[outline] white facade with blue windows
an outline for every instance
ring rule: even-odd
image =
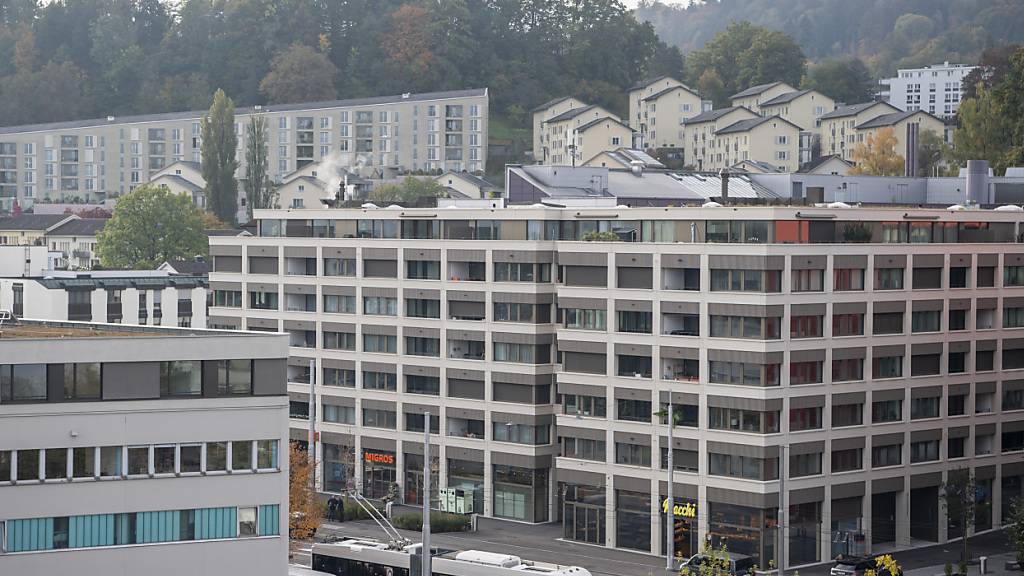
[[[212,575],[234,573],[278,575],[285,572],[287,555],[287,428],[285,389],[285,337],[276,335],[109,325],[23,321],[18,326],[4,326],[0,349],[0,574],[125,573]]]

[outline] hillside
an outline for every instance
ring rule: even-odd
[[[877,74],[889,74],[899,67],[917,66],[946,61],[967,63],[976,62],[983,48],[1010,43],[1024,43],[1024,2],[1017,0],[697,0],[690,7],[668,6],[653,0],[643,0],[634,12],[638,20],[651,23],[661,39],[688,52],[698,49],[731,22],[747,20],[754,24],[782,31],[792,36],[811,60],[854,55],[862,57]]]

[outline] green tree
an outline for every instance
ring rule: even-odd
[[[1009,539],[1009,543],[1016,555],[1016,559],[1019,566],[1024,566],[1024,498],[1018,497],[1013,500],[1011,507],[1010,517],[1006,523],[1007,527],[1007,535]]]
[[[828,59],[812,66],[801,84],[801,88],[814,89],[839,102],[850,104],[871,101],[875,87],[874,78],[862,60],[855,58],[839,60]]]
[[[918,163],[917,175],[922,177],[935,176],[945,175],[945,165],[951,155],[951,149],[942,136],[931,130],[925,130],[919,134],[917,153]]]
[[[726,92],[730,95],[754,85],[777,81],[783,81],[797,87],[806,69],[806,59],[801,49],[790,36],[783,33],[756,26],[747,21],[731,23],[725,30],[720,32],[700,50],[696,51],[687,58],[690,82],[699,83],[699,79],[707,70],[713,70],[723,82]]]
[[[1024,49],[1020,49],[1010,57],[1010,66],[1002,80],[993,90],[993,94],[999,102],[1008,124],[1009,132],[1008,150],[1003,160],[1004,167],[1021,165],[1024,161]]]
[[[1009,123],[1001,104],[992,93],[979,84],[976,88],[977,97],[962,101],[957,112],[958,125],[953,135],[953,157],[960,166],[964,166],[969,159],[987,160],[997,173],[1003,168],[1009,147]]]
[[[962,84],[962,99],[968,99],[977,97],[977,87],[979,83],[989,90],[1001,84],[1010,67],[1010,57],[1021,49],[1020,45],[1010,44],[987,49],[983,52],[977,66],[964,77]]]
[[[283,103],[306,102],[334,100],[338,97],[334,84],[339,71],[325,54],[314,50],[308,46],[296,44],[273,59],[270,70],[260,83],[260,91],[267,96],[271,103]]]
[[[969,470],[961,469],[954,471],[950,471],[946,482],[941,485],[940,495],[942,504],[950,521],[956,525],[962,533],[961,563],[966,565],[970,560],[968,538],[975,525],[977,513],[984,511],[986,504],[979,502],[979,489],[975,477]]]
[[[706,69],[701,74],[697,83],[699,93],[703,99],[712,100],[716,108],[727,107],[729,104],[729,98],[730,94],[727,90],[721,78],[714,69]]]
[[[261,114],[253,114],[246,129],[245,155],[246,161],[246,187],[248,211],[252,216],[252,210],[271,208],[275,207],[278,196],[275,185],[269,173],[267,149],[268,143],[268,124],[265,116]]]
[[[187,196],[172,193],[165,187],[143,185],[118,199],[114,207],[112,216],[102,230],[97,233],[97,249],[102,265],[109,269],[151,269],[167,260],[180,259],[191,259],[198,255],[207,255],[208,242],[203,230],[199,211]]]
[[[210,208],[219,219],[232,224],[236,221],[237,205],[237,182],[235,178],[237,137],[235,127],[235,107],[233,101],[225,95],[224,90],[217,90],[208,114],[202,119],[201,126],[202,141],[201,145],[202,175],[206,182],[206,197]]]
[[[445,188],[432,178],[420,178],[408,176],[399,184],[387,184],[375,187],[368,195],[368,201],[379,204],[390,204],[394,203],[407,204],[416,203],[429,198],[437,198],[445,196]]]
[[[701,561],[694,569],[689,566],[683,566],[679,572],[680,576],[732,576],[730,557],[724,540],[717,547],[712,544],[709,537],[703,544],[700,551]]]

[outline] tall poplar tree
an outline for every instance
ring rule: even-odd
[[[218,89],[208,114],[202,120],[201,130],[202,138],[201,150],[202,166],[202,175],[206,182],[205,192],[209,209],[222,221],[230,223],[236,222],[237,203],[237,182],[235,178],[237,137],[235,129],[235,107],[233,101],[225,95],[223,90]]]
[[[266,117],[261,114],[254,114],[251,118],[246,130],[245,156],[246,160],[246,191],[250,216],[253,210],[271,208],[275,207],[277,196],[275,186],[269,175],[267,148],[268,144],[268,127]]]

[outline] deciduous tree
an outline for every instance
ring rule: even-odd
[[[815,89],[836,101],[849,104],[871,101],[876,84],[872,75],[863,61],[857,57],[840,60],[829,59],[813,65],[809,70],[801,85],[804,89]]]
[[[977,511],[979,511],[979,488],[975,478],[969,470],[963,469],[949,472],[947,481],[942,485],[940,493],[942,504],[949,518],[956,521],[962,531],[962,542],[961,563],[968,563],[970,559],[968,543],[970,532],[974,529]]]
[[[187,196],[172,193],[168,188],[149,185],[143,185],[118,199],[110,219],[97,234],[97,249],[102,265],[109,269],[151,269],[167,260],[192,259],[198,255],[206,255],[208,251],[208,240],[204,234],[200,213]]]
[[[850,170],[850,174],[858,174],[882,176],[900,176],[904,174],[905,168],[905,158],[896,152],[897,141],[894,130],[890,127],[884,127],[868,135],[865,141],[858,144],[852,151],[852,160],[857,164]]]
[[[267,149],[268,143],[268,129],[266,117],[260,114],[255,114],[251,117],[246,129],[245,155],[246,159],[246,188],[248,209],[250,216],[254,209],[274,208],[277,200],[277,194],[275,185],[269,174]]]
[[[235,127],[235,107],[233,101],[221,90],[217,90],[208,114],[202,119],[201,128],[202,137],[201,150],[202,161],[201,165],[203,178],[206,182],[206,197],[210,208],[219,219],[232,224],[236,221],[237,205],[237,182],[235,178],[237,137]]]
[[[961,167],[969,160],[987,160],[997,173],[1003,166],[1009,146],[1009,123],[1004,113],[1002,105],[992,93],[979,84],[976,88],[977,97],[962,101],[957,112],[958,126],[953,135],[953,156]]]
[[[274,58],[269,71],[260,83],[260,91],[265,94],[271,103],[283,103],[306,102],[334,100],[338,97],[334,84],[338,75],[338,69],[324,53],[319,52],[308,46],[300,44],[295,44]]]
[[[923,177],[944,175],[944,166],[951,156],[951,148],[944,140],[942,136],[931,130],[924,130],[919,134],[917,151],[918,163],[917,175]]]
[[[307,451],[300,449],[298,443],[292,442],[289,446],[289,540],[293,542],[310,540],[314,536],[322,521],[322,511],[314,487],[314,466],[310,459]]]

